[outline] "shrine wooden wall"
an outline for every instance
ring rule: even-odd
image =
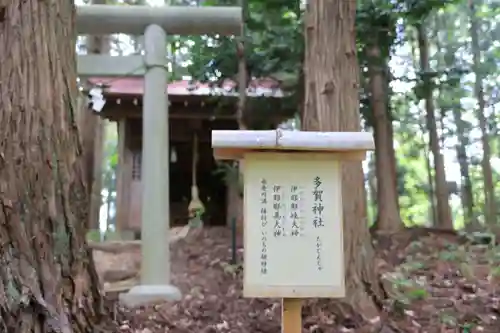
[[[117,191],[121,192],[117,195],[117,219],[118,229],[125,230],[139,231],[141,224],[142,190],[141,175],[142,153],[142,123],[140,118],[121,120],[119,134],[119,154],[123,154],[119,161],[119,167]],[[170,150],[170,222],[171,226],[187,224],[188,220],[188,206],[191,199],[192,167],[193,132],[186,123],[179,120],[171,120],[170,125],[170,144],[165,148]],[[226,225],[227,192],[223,178],[225,175],[215,172],[216,166],[211,147],[211,127],[209,123],[205,123],[197,131],[199,138],[199,156],[197,177],[200,197],[206,208],[205,221],[206,225]],[[172,162],[172,153],[175,149],[176,160]]]

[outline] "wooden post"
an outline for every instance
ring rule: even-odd
[[[117,152],[118,154],[118,163],[116,171],[116,207],[115,230],[120,235],[123,230],[125,225],[129,225],[126,221],[128,218],[128,201],[127,199],[130,183],[126,181],[126,171],[129,169],[126,169],[126,137],[127,133],[126,129],[127,123],[127,119],[122,119],[117,122],[118,142]]]
[[[302,329],[302,320],[301,316],[302,304],[302,300],[297,298],[284,298],[282,301],[282,333],[301,333]]]

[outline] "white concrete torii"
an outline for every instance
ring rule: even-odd
[[[166,6],[162,7],[134,6],[89,5],[77,7],[77,33],[87,35],[104,35],[118,33],[137,35],[144,34],[145,55],[114,57],[103,55],[94,55],[78,56],[78,73],[79,77],[144,75],[142,167],[142,212],[141,219],[142,253],[141,284],[132,288],[127,294],[120,295],[120,299],[125,305],[134,306],[157,300],[177,300],[181,298],[181,293],[170,281],[169,221],[170,217],[169,192],[169,141],[167,80],[168,80],[166,31],[171,34],[190,35],[209,34],[236,35],[240,34],[242,21],[242,7],[192,7]]]

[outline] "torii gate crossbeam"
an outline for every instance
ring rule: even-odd
[[[151,301],[168,300],[177,300],[181,298],[180,290],[170,284],[170,268],[169,231],[170,227],[169,172],[168,96],[166,90],[168,74],[167,67],[167,49],[166,32],[185,35],[206,34],[238,35],[241,33],[242,13],[241,7],[183,7],[167,6],[163,7],[133,6],[90,5],[77,7],[77,30],[79,34],[89,34],[96,35],[122,33],[137,35],[144,34],[145,55],[142,59],[144,78],[142,166],[142,189],[141,242],[142,260],[140,285],[133,287],[128,293],[120,295],[120,299],[126,306],[137,306]],[[125,57],[93,56],[78,56],[78,76],[101,75],[125,76],[130,74],[130,69],[140,63],[138,56]]]
[[[164,7],[136,6],[94,5],[77,6],[76,26],[78,34],[88,34],[93,35],[121,33],[133,35],[139,35],[143,34],[147,26],[153,24],[160,25],[168,34],[185,35],[218,34],[225,35],[239,35],[242,18],[241,7],[221,7],[163,6]]]

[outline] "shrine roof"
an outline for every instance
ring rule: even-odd
[[[171,82],[167,84],[167,89],[168,95],[179,96],[218,96],[237,97],[239,93],[236,88],[237,84],[234,80],[226,79],[219,88],[211,85],[207,83],[193,82],[189,80],[180,80]],[[104,95],[109,96],[122,96],[126,95],[133,96],[142,96],[144,92],[144,77],[92,77],[85,80],[92,85],[104,84]],[[280,98],[284,96],[283,91],[279,88],[279,84],[276,80],[270,79],[256,79],[251,81],[247,89],[247,96],[252,97],[269,97]]]

